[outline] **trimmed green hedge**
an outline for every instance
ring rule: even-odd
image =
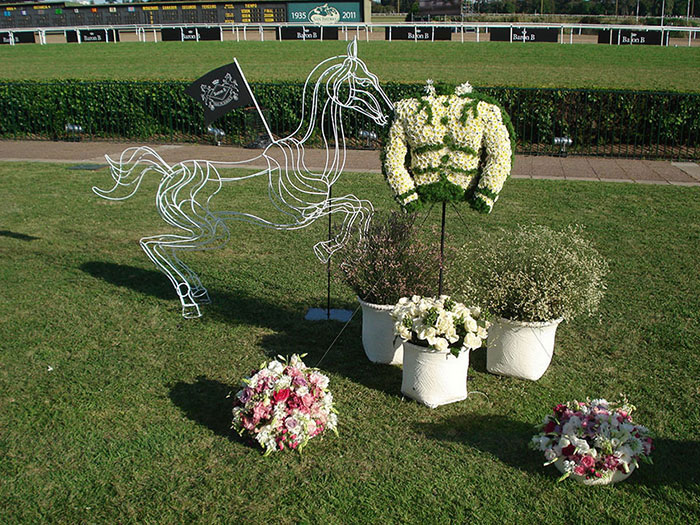
[[[518,151],[522,153],[558,153],[552,142],[555,136],[570,136],[573,140],[572,153],[591,155],[610,155],[634,157],[698,158],[700,150],[700,94],[690,94],[594,90],[498,88],[478,88],[480,92],[496,99],[510,115],[518,138]],[[208,141],[201,107],[184,93],[187,82],[54,81],[50,82],[0,82],[0,138],[62,139],[66,123],[82,125],[85,136],[95,139],[154,141]],[[299,124],[303,84],[299,83],[253,83],[253,90],[275,135],[282,136],[292,133]],[[239,145],[247,144],[265,131],[254,109],[233,111],[214,124],[226,132],[225,143]],[[376,131],[382,140],[386,130],[353,113],[345,112],[344,128],[351,145],[362,146],[363,141],[356,138],[361,128]],[[422,95],[422,85],[388,83],[383,86],[391,100]],[[451,85],[437,85],[438,92],[451,92],[455,87]]]

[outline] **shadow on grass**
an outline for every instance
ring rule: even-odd
[[[320,368],[325,371],[340,375],[369,388],[393,395],[400,391],[402,371],[400,367],[374,364],[366,358],[361,341],[361,313],[357,312],[350,323],[343,331],[344,323],[333,321],[305,321],[304,317],[309,304],[277,304],[241,291],[233,292],[212,291],[211,296],[214,302],[205,314],[229,323],[234,322],[267,327],[275,333],[262,337],[260,344],[268,357],[287,356],[294,354],[307,354],[303,361],[309,366]],[[339,305],[351,308],[355,305]]]
[[[503,462],[528,474],[543,474],[542,463],[537,453],[528,449],[528,444],[535,433],[535,427],[531,424],[513,420],[507,417],[499,415],[476,415],[470,414],[454,416],[437,423],[420,423],[416,424],[416,430],[429,439],[463,443],[483,452],[490,454]]]
[[[7,230],[0,230],[0,236],[12,238],[25,241],[31,241],[40,239],[41,238],[25,234],[14,232]]]
[[[307,354],[304,360],[308,365],[341,375],[370,388],[392,394],[400,391],[401,379],[401,369],[395,366],[371,364],[362,350],[361,335],[361,313],[357,312],[353,320],[335,341],[344,324],[336,321],[305,321],[304,316],[309,305],[291,303],[279,304],[240,290],[218,290],[209,288],[213,303],[202,308],[203,315],[215,321],[265,327],[275,332],[261,339],[260,344],[270,358],[278,355]],[[169,301],[178,302],[177,295],[166,278],[161,272],[114,263],[93,261],[82,264],[81,269],[88,274],[120,287],[128,287],[138,292]],[[349,306],[354,309],[354,305],[339,305],[343,307]]]
[[[553,467],[543,468],[544,458],[541,453],[528,449],[528,444],[536,431],[534,425],[513,420],[504,416],[496,415],[460,415],[435,423],[417,423],[416,430],[427,438],[441,441],[460,442],[492,455],[503,462],[528,474],[547,475],[549,469],[553,480],[560,475]],[[652,454],[653,464],[640,463],[640,466],[628,480],[618,485],[621,489],[634,490],[634,485],[645,485],[651,489],[673,486],[691,490],[695,492],[700,491],[700,441],[681,441],[659,438],[654,441],[655,449]],[[663,498],[666,493],[663,488],[657,497]]]
[[[650,464],[641,463],[640,468],[635,471],[630,480],[636,483],[640,483],[652,488],[662,486],[678,486],[691,488],[700,493],[700,473],[698,467],[700,463],[700,441],[681,441],[663,438],[654,439],[654,449],[651,456],[654,463]]]
[[[469,363],[469,367],[474,370],[483,373],[487,373],[486,362],[486,347],[481,348],[477,349],[470,352]]]
[[[208,428],[218,435],[230,438],[234,437],[230,429],[231,419],[232,400],[226,396],[232,391],[230,387],[218,381],[199,376],[193,383],[178,382],[170,388],[169,396],[172,402],[181,409],[185,416],[197,423]]]
[[[148,270],[136,267],[107,262],[91,261],[81,265],[80,269],[86,273],[116,286],[130,288],[138,292],[152,296],[161,299],[172,299],[177,301],[177,295],[167,279],[161,272],[154,270]]]
[[[235,395],[230,386],[203,376],[198,376],[194,383],[179,382],[170,387],[169,396],[174,405],[178,407],[188,419],[211,430],[215,434],[234,442],[240,443],[252,449],[259,450],[259,446],[251,439],[246,439],[237,435],[231,428],[233,400],[228,397],[229,393]]]

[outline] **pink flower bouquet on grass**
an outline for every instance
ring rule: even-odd
[[[583,402],[575,401],[555,406],[552,414],[546,415],[540,428],[541,432],[533,437],[531,444],[533,449],[542,451],[547,461],[545,465],[553,464],[563,473],[558,481],[571,477],[587,485],[612,483],[626,479],[638,465],[638,460],[651,461],[649,456],[654,447],[648,429],[633,422],[630,415],[635,408],[624,400],[620,402],[608,402],[602,398],[591,401]]]
[[[333,397],[328,388],[329,378],[317,370],[306,366],[299,355],[294,354],[288,361],[281,357],[263,365],[242,381],[243,387],[235,396],[234,403],[232,429],[255,440],[263,447],[266,455],[278,450],[291,449],[301,450],[309,440],[327,430],[331,430],[337,434],[337,414],[333,407]]]

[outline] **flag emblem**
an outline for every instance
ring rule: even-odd
[[[223,79],[214,79],[211,84],[204,84],[200,86],[201,90],[201,98],[205,106],[207,106],[212,112],[218,107],[224,106],[233,101],[237,101],[239,97],[239,86],[237,80],[233,79],[230,73],[227,73]]]
[[[237,63],[237,61],[209,72],[195,81],[186,88],[186,93],[202,105],[204,109],[204,115],[205,125],[208,125],[224,115],[233,109],[243,107],[251,107],[255,105],[253,95]]]

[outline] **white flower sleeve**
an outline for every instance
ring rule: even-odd
[[[511,171],[511,157],[512,153],[509,132],[503,121],[500,109],[494,105],[481,102],[479,106],[479,114],[484,123],[484,141],[486,158],[481,177],[475,192],[475,200],[478,208],[486,212],[490,212],[505,182]]]
[[[389,131],[389,142],[385,152],[384,167],[388,183],[394,192],[399,203],[403,206],[417,199],[416,187],[413,179],[405,166],[406,158],[408,149],[406,143],[405,131],[400,117],[397,116]]]

